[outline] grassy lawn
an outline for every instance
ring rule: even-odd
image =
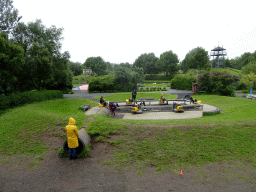
[[[118,93],[116,94],[105,96],[104,95],[104,99],[107,101],[125,101],[127,99],[132,98],[132,93]],[[152,93],[142,92],[138,92],[136,98],[136,99],[143,98],[156,98],[154,99],[159,100],[161,95],[160,91],[159,93]],[[177,97],[177,95],[165,94],[164,93],[164,97],[167,99],[176,99]],[[100,96],[95,96],[96,99],[100,99]]]
[[[146,87],[151,88],[155,87],[158,88],[156,87],[163,88],[167,88],[168,86],[168,84],[162,84],[156,83],[158,84],[142,84],[140,85],[144,87],[148,88]]]
[[[47,146],[44,143],[40,142],[40,135],[45,134],[51,136],[61,137],[65,138],[65,134],[60,134],[60,132],[52,132],[57,125],[62,125],[63,131],[68,122],[69,117],[73,117],[76,121],[78,128],[85,124],[86,120],[83,110],[80,109],[80,106],[87,104],[91,104],[92,107],[98,104],[91,101],[79,99],[72,99],[66,98],[64,99],[60,99],[41,102],[30,104],[12,109],[0,116],[0,155],[6,155],[6,157],[19,153],[20,156],[25,155],[34,155],[43,154],[44,156],[44,151],[47,150]],[[0,159],[0,162],[4,160]]]
[[[92,137],[96,137],[96,141],[109,143],[114,146],[117,146],[110,157],[112,159],[103,163],[106,165],[112,165],[118,168],[129,166],[136,167],[139,171],[148,167],[155,167],[158,172],[168,169],[170,169],[177,173],[183,166],[197,166],[215,162],[236,161],[242,163],[249,163],[251,166],[256,167],[256,146],[255,142],[256,134],[256,101],[252,100],[235,97],[225,97],[213,95],[199,95],[192,98],[200,99],[204,103],[218,107],[222,113],[215,115],[207,116],[197,119],[175,120],[130,120],[114,119],[102,115],[94,116],[94,121],[87,121],[87,118],[79,107],[84,104],[90,104],[95,107],[98,103],[80,99],[60,99],[32,104],[10,110],[6,113],[0,116],[0,154],[9,156],[18,152],[24,155],[36,155],[40,154],[44,155],[47,146],[39,141],[40,134],[54,129],[57,125],[61,125],[63,130],[67,124],[68,119],[71,115],[77,121],[78,129],[86,122],[88,123],[86,129]],[[109,101],[123,101],[131,97],[131,93],[123,93],[121,94],[115,94],[103,97]],[[159,99],[160,93],[138,93],[137,98],[144,97],[152,97]],[[176,95],[163,94],[167,99],[176,99]],[[121,139],[109,140],[113,134],[122,136]],[[65,135],[56,135],[58,136],[65,137]]]
[[[211,68],[211,71],[221,71],[222,72],[227,71],[228,73],[240,76],[241,74],[241,70],[230,68],[225,68],[227,69],[221,68]]]

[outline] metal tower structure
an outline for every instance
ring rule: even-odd
[[[211,56],[213,56],[213,59],[216,59],[216,66],[214,67],[219,68],[221,66],[223,66],[223,62],[224,58],[227,54],[226,49],[225,49],[222,47],[218,47],[220,46],[216,47],[212,50],[211,49],[212,53],[211,51]]]

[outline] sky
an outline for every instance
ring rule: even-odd
[[[228,58],[231,59],[241,55],[246,52],[252,52],[256,51],[256,23],[255,0],[216,0],[212,1],[200,0],[128,0],[32,0],[13,0],[13,6],[19,10],[19,15],[22,16],[22,22],[26,23],[41,19],[43,24],[48,28],[53,25],[59,28],[64,28],[62,46],[61,52],[68,51],[71,56],[70,61],[84,63],[87,58],[101,56],[105,61],[118,64],[127,62],[131,64],[142,54],[147,53],[154,53],[158,58],[164,52],[172,50],[178,57],[181,62],[190,50],[200,46],[210,53],[213,48],[220,46],[226,49]]]

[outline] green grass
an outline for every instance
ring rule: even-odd
[[[86,118],[83,111],[79,107],[85,104],[89,104],[94,107],[98,103],[90,101],[79,99],[74,99],[66,98],[64,99],[60,99],[47,101],[31,104],[24,106],[15,108],[10,110],[4,114],[0,116],[0,154],[12,155],[18,152],[22,155],[31,155],[44,154],[44,151],[48,148],[45,144],[40,141],[40,134],[45,134],[51,136],[62,136],[52,130],[58,125],[62,125],[63,131],[68,122],[69,117],[73,117],[76,121],[78,128],[79,128],[86,122]]]
[[[116,147],[111,156],[111,160],[103,163],[106,165],[121,168],[128,166],[134,167],[138,169],[138,174],[141,174],[143,168],[154,167],[158,173],[169,168],[177,174],[181,167],[188,166],[198,166],[213,162],[223,162],[227,161],[246,162],[256,167],[256,147],[255,143],[256,133],[256,101],[252,100],[235,97],[228,97],[212,95],[197,95],[192,97],[200,100],[204,103],[218,107],[222,112],[219,114],[196,119],[174,120],[132,120],[114,119],[101,115],[94,116],[94,121],[88,121],[86,129],[91,137],[97,137],[96,142],[107,142]],[[0,154],[9,156],[18,153],[25,155],[34,155],[36,160],[42,161],[47,147],[45,144],[40,142],[40,134],[50,132],[58,125],[63,129],[67,125],[68,119],[71,115],[76,121],[79,129],[87,120],[87,117],[79,107],[84,104],[90,104],[95,107],[98,103],[80,99],[65,99],[61,99],[36,103],[12,109],[0,116]],[[115,94],[103,97],[109,101],[123,101],[131,97],[131,93],[123,93],[121,94]],[[159,99],[161,93],[138,93],[137,98],[144,97],[152,97]],[[109,140],[113,134],[118,135],[123,135],[122,139]],[[172,99],[177,97],[176,95],[164,94],[165,98]],[[28,166],[35,166],[37,163],[32,164]],[[0,162],[6,161],[0,158]]]
[[[116,93],[118,94],[107,95],[109,96],[104,96],[104,99],[107,101],[125,101],[127,99],[132,98],[132,93]],[[138,92],[136,98],[136,99],[148,97],[146,98],[156,98],[154,99],[159,100],[161,95],[161,92],[157,93]],[[164,97],[167,99],[176,99],[177,97],[177,95],[165,94],[164,93]],[[95,96],[96,99],[100,99],[100,96]]]
[[[163,88],[167,88],[168,86],[168,84],[162,84],[158,83],[156,84],[143,84],[139,85],[142,86],[148,88],[146,87],[151,88],[155,87],[158,88],[156,87]]]
[[[171,80],[145,80],[144,83],[170,83]]]
[[[119,169],[128,166],[134,166],[138,169],[151,167],[155,167],[157,171],[168,169],[177,169],[177,167],[188,166],[196,166],[212,162],[231,161],[241,161],[256,164],[255,147],[255,139],[256,135],[255,130],[255,122],[245,122],[244,124],[222,125],[223,126],[218,125],[212,126],[207,124],[202,127],[198,125],[193,125],[189,124],[182,126],[164,126],[156,123],[149,126],[148,124],[140,125],[124,125],[122,121],[117,124],[113,123],[110,118],[109,118],[102,115],[97,117],[95,121],[90,122],[87,127],[88,132],[95,131],[96,135],[100,135],[99,142],[107,142],[106,139],[113,134],[119,134],[126,137],[122,139],[109,142],[114,146],[118,146],[112,156],[111,161],[104,162],[105,164],[117,166],[115,167]]]
[[[241,70],[230,68],[222,69],[224,68],[211,68],[211,71],[221,71],[222,72],[227,71],[228,73],[236,75],[241,76]]]

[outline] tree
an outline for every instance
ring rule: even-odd
[[[107,65],[104,61],[100,56],[96,57],[91,57],[87,58],[84,64],[83,63],[83,68],[89,69],[89,68],[93,70],[91,71],[97,75],[97,76],[106,75],[107,73]]]
[[[30,67],[30,77],[32,82],[36,88],[36,89],[40,91],[42,86],[44,89],[47,81],[52,75],[52,68],[51,57],[49,51],[45,48],[40,47],[37,43],[34,43],[32,47],[28,50],[30,56],[28,59],[28,63]]]
[[[131,91],[135,88],[137,87],[137,83],[135,86],[132,82],[133,79],[132,70],[128,68],[119,66],[121,67],[117,67],[115,71],[115,82],[116,88],[114,88],[118,91]]]
[[[125,67],[131,69],[132,69],[133,65],[132,65],[127,62],[125,63],[120,63],[119,66],[121,67]]]
[[[250,74],[245,75],[241,78],[239,83],[242,84],[242,83],[246,85],[247,87],[247,89],[252,89],[253,87],[256,83],[256,75],[252,72],[248,73]]]
[[[177,54],[173,53],[170,49],[170,51],[165,52],[160,55],[160,58],[158,62],[157,61],[157,66],[161,71],[165,71],[166,72],[166,76],[171,76],[171,78],[176,74],[179,68],[178,65],[179,62]]]
[[[15,28],[22,17],[20,16],[18,16],[18,10],[13,7],[13,1],[11,0],[1,0],[0,3],[0,32],[4,32],[7,34],[7,38],[10,35],[14,28]]]
[[[246,75],[251,73],[249,72],[253,72],[252,73],[256,74],[256,61],[253,62],[251,62],[241,69],[242,70],[242,74]]]
[[[132,72],[133,79],[133,83],[137,85],[138,83],[141,84],[139,83],[144,83],[144,82],[146,75],[144,73],[144,69],[142,68],[135,67]]]
[[[29,22],[27,25],[22,22],[19,23],[13,32],[16,35],[12,38],[14,42],[22,46],[24,50],[24,54],[26,61],[21,73],[23,73],[23,79],[22,84],[31,82],[31,76],[30,72],[31,62],[31,53],[30,48],[34,46],[35,42],[38,47],[41,47],[37,49],[42,50],[46,49],[49,53],[49,63],[52,63],[52,73],[46,81],[46,79],[42,80],[42,87],[46,86],[47,89],[55,89],[64,90],[67,88],[72,88],[72,73],[68,67],[68,63],[70,56],[68,52],[60,53],[62,36],[63,28],[57,28],[54,26],[47,28],[43,25],[41,20],[37,20],[34,22]]]
[[[24,53],[22,47],[10,42],[7,38],[7,36],[2,33],[0,33],[0,86],[2,89],[5,95],[8,95],[8,89],[11,89],[10,92],[15,90],[18,80],[19,72],[22,68],[24,64],[25,59],[24,58]]]
[[[240,64],[241,68],[245,66],[251,61],[252,55],[251,53],[247,52],[243,54],[242,54],[240,58],[239,57],[238,61]]]
[[[157,61],[160,60],[153,54],[155,53],[145,53],[143,54],[142,54],[137,58],[133,64],[133,68],[143,68],[144,70],[144,74],[156,74],[158,71],[157,65]]]
[[[185,58],[182,62],[181,69],[185,72],[189,69],[195,69],[199,70],[202,69],[206,70],[206,69],[210,68],[210,64],[208,52],[204,49],[200,47],[198,47],[193,49],[186,54]]]
[[[72,72],[73,76],[77,76],[82,74],[83,73],[83,69],[81,63],[76,62],[76,63],[70,61],[68,62],[69,68]]]

